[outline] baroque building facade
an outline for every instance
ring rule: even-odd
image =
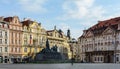
[[[8,22],[9,24],[9,60],[12,64],[13,61],[21,61],[21,59],[22,55],[21,57],[22,51],[21,52],[22,48],[22,24],[21,24],[18,16],[15,16],[11,17],[6,17],[2,20]]]
[[[47,33],[47,39],[49,40],[50,48],[54,46],[57,46],[58,48],[58,52],[62,53],[62,54],[65,58],[66,59],[71,59],[71,54],[70,47],[68,43],[68,37],[64,35],[64,34],[61,29],[57,30],[56,27],[56,25],[53,30],[48,30]]]
[[[80,62],[80,46],[78,45],[78,41],[74,38],[72,38],[69,42],[70,48],[72,55],[72,57],[76,62]]]
[[[32,20],[27,19],[23,21],[22,22],[23,30],[23,34],[22,49],[22,56],[23,58],[31,56],[34,58],[34,55],[39,52],[45,47],[46,37],[46,31],[43,27],[42,29],[41,23],[37,23],[36,21],[32,21]]]
[[[63,53],[61,54],[66,57],[63,59],[71,59],[71,55],[70,46],[68,42],[70,37],[71,36],[67,36],[61,31],[63,30],[57,30],[56,27],[52,30],[50,30],[46,31],[41,25],[42,24],[35,21],[33,21],[29,19],[25,19],[22,21],[20,21],[18,16],[11,16],[9,17],[0,17],[0,63],[12,63],[18,61],[22,61],[23,58],[31,57],[31,55],[33,59],[35,55],[35,54],[39,52],[44,48],[47,46],[45,46],[46,44],[46,40],[48,39],[50,44],[50,48],[54,47],[52,46],[56,46],[59,48],[57,48],[60,53]]]
[[[0,20],[0,63],[8,63],[9,53],[9,23],[2,20]]]
[[[88,62],[101,63],[120,63],[120,17],[115,17],[117,18],[113,18],[108,20],[102,21],[100,21],[95,25],[91,27],[86,30],[84,30],[82,36],[79,37],[78,40],[79,45],[81,49],[81,60],[84,61]]]

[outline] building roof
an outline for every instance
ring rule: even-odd
[[[7,17],[3,19],[3,21],[10,22],[13,20],[13,17]]]
[[[22,26],[30,26],[28,25],[33,23],[34,22],[30,20],[26,20],[21,22],[22,24]]]
[[[117,24],[120,23],[120,17],[115,17],[117,18],[113,18],[108,20],[102,21],[98,21],[98,23],[87,30],[91,29],[92,30],[104,27],[112,26]]]
[[[85,32],[92,31],[92,32],[94,35],[98,35],[102,34],[102,33],[105,29],[109,27],[115,30],[119,29],[118,28],[118,24],[120,23],[120,17],[115,17],[117,18],[113,18],[106,20],[102,21],[98,21],[98,23],[91,27],[86,30],[85,31]],[[78,38],[84,37],[84,35],[83,35]]]
[[[47,32],[53,32],[55,30],[47,30]]]

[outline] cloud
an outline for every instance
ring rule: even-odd
[[[83,31],[82,33],[82,29],[71,29],[72,38],[78,39],[80,36],[81,34],[82,36]]]
[[[76,28],[74,28],[72,29],[70,25],[65,23],[60,23],[57,25],[57,29],[61,29],[64,33],[66,36],[67,34],[67,30],[70,29],[71,37],[77,39],[80,35],[81,33],[82,35],[82,31],[80,29]]]
[[[46,12],[46,7],[45,9],[44,5],[47,0],[19,0],[19,3],[24,11],[31,12]]]
[[[64,23],[60,23],[57,25],[58,29],[60,29],[66,34],[67,34],[67,30],[71,28],[70,27],[68,24]]]
[[[64,21],[73,20],[75,21],[74,24],[78,25],[79,22],[80,27],[84,27],[82,28],[75,28],[74,26],[74,29],[72,25],[71,28],[73,29],[71,29],[73,37],[78,38],[82,33],[83,28],[87,28],[97,23],[97,20],[102,19],[104,14],[106,13],[106,11],[103,7],[99,5],[95,5],[95,0],[68,0],[64,1],[64,3],[62,5],[62,9],[63,7],[64,14],[58,17],[57,19],[60,20]]]
[[[88,20],[89,21],[91,19],[97,18],[96,19],[102,18],[103,14],[104,16],[105,11],[102,6],[100,6],[94,5],[95,0],[73,0],[71,1],[65,1],[63,4],[63,9],[65,12],[63,16],[59,17],[58,18],[62,20],[76,19],[83,20]]]
[[[71,27],[67,24],[65,23],[60,23],[58,26],[58,28],[61,28],[62,26],[62,29],[67,30]]]

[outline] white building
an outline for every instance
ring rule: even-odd
[[[118,18],[115,18],[103,21],[100,21],[95,25],[86,30],[84,30],[82,36],[81,35],[78,39],[78,42],[81,48],[81,60],[89,62],[95,62],[99,63],[97,62],[104,63],[102,62],[107,63],[111,63],[115,62],[120,63],[120,17],[116,17]]]
[[[7,22],[1,21],[0,22],[0,63],[8,63],[9,59],[8,61],[9,55],[9,50],[8,52],[9,48],[9,26]]]

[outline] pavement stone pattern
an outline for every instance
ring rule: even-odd
[[[91,63],[76,63],[72,65],[73,64],[68,63],[65,63],[61,64],[0,64],[0,69],[120,69],[120,64],[114,64],[110,63],[112,64],[108,64],[100,63],[102,64],[98,63],[97,64]]]

